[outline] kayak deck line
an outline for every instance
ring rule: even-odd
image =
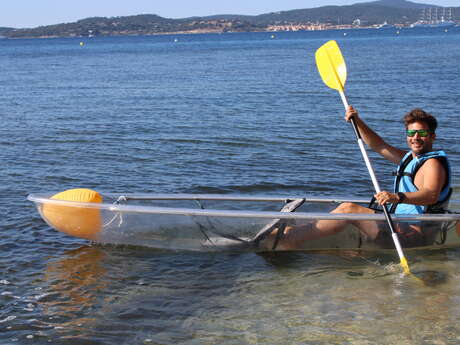
[[[172,194],[140,194],[129,193],[118,196],[125,200],[198,200],[221,201],[240,201],[283,202],[290,200],[303,199],[307,202],[340,203],[344,202],[369,203],[369,199],[363,199],[355,198],[357,199],[343,198],[323,198],[299,196],[282,196],[278,197],[274,196],[247,196],[239,195],[217,194],[188,194],[184,193]],[[107,192],[106,196],[115,196],[115,195]]]
[[[227,201],[238,201],[283,202],[290,200],[303,199],[307,202],[330,203],[339,203],[348,202],[368,204],[372,198],[360,198],[333,196],[335,197],[327,197],[305,196],[300,195],[282,196],[260,195],[223,194],[210,194],[176,193],[124,193],[120,194],[110,193],[102,193],[105,195],[114,199],[119,198],[127,200],[191,200]],[[460,200],[450,200],[448,204],[455,206],[460,207]]]

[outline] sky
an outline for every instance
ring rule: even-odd
[[[151,0],[80,0],[76,1],[68,0],[0,0],[0,27],[29,28],[40,26],[71,22],[94,16],[109,17],[124,16],[142,14],[155,14],[168,18],[182,18],[194,16],[203,16],[221,14],[231,14],[256,15],[270,12],[319,7],[329,5],[349,5],[361,2],[368,2],[373,0],[285,0],[281,1],[269,0],[180,0],[155,1]],[[416,2],[448,7],[455,7],[460,6],[459,0],[412,0]]]

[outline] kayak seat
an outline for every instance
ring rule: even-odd
[[[252,242],[257,249],[261,241],[268,237],[272,232],[273,230],[278,229],[274,243],[271,250],[275,250],[277,246],[279,241],[283,234],[288,222],[286,219],[275,219],[269,223],[262,228],[256,235],[252,240]],[[304,204],[305,200],[304,198],[300,198],[302,199],[286,200],[286,203],[280,211],[281,212],[293,212],[297,209]]]

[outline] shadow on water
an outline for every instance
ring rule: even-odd
[[[420,279],[422,283],[426,286],[431,287],[436,287],[440,285],[445,284],[448,282],[448,275],[446,272],[438,271],[415,271],[411,273],[417,278]]]
[[[437,287],[441,285],[449,283],[450,275],[446,269],[446,265],[449,260],[450,249],[437,249],[435,250],[416,250],[408,251],[408,255],[413,258],[413,267],[411,270],[412,274],[423,283],[426,287]],[[420,265],[424,268],[419,268]]]
[[[329,271],[341,271],[350,279],[380,279],[386,277],[400,277],[404,276],[401,268],[398,262],[398,259],[392,251],[383,251],[378,253],[366,251],[350,250],[325,250],[323,251],[313,251],[271,252],[259,253],[258,255],[271,265],[279,269],[293,269],[297,268],[314,267],[315,272],[310,272],[310,274],[317,274]],[[413,278],[427,287],[435,287],[447,283],[449,279],[449,274],[441,264],[448,261],[448,250],[440,250],[418,250],[410,252],[410,258],[416,258],[411,265],[411,275],[407,276],[407,280]],[[427,269],[434,266],[434,262],[439,264],[433,269]]]

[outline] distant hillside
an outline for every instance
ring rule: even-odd
[[[16,29],[12,28],[6,27],[0,27],[0,36],[4,36],[6,35],[10,32]]]
[[[351,24],[356,18],[371,25],[386,22],[391,23],[412,23],[416,21],[420,18],[421,9],[438,7],[440,6],[416,3],[404,0],[380,0],[365,3],[361,3],[345,6],[325,6],[316,8],[302,9],[269,13],[251,17],[243,16],[231,16],[232,19],[247,20],[255,24],[262,25],[288,23],[311,22],[317,22],[335,24]],[[207,18],[220,19],[226,16],[212,16]],[[460,7],[457,11],[453,10],[453,13],[460,13]]]
[[[391,7],[409,9],[421,9],[429,7],[432,8],[438,7],[438,8],[442,6],[440,6],[428,4],[415,3],[415,2],[400,0],[377,0],[379,1],[375,1],[366,3],[367,4],[384,6]]]
[[[240,15],[219,15],[178,19],[164,18],[153,14],[119,17],[96,17],[83,19],[73,23],[68,23],[25,29],[0,28],[0,36],[12,38],[35,37],[74,37],[124,35],[145,35],[175,33],[222,32],[266,31],[268,26],[282,25],[324,23],[326,25],[350,25],[358,18],[363,25],[374,25],[385,22],[407,25],[416,21],[420,18],[421,9],[440,6],[422,4],[404,0],[380,0],[346,6],[329,6],[268,13],[254,16]],[[453,20],[459,20],[460,12],[460,6],[452,9]]]
[[[238,20],[204,20],[200,17],[184,19],[170,19],[151,14],[121,17],[95,17],[83,19],[73,23],[69,23],[46,26],[42,26],[30,29],[17,29],[5,32],[5,36],[11,38],[34,37],[73,37],[96,36],[127,35],[142,35],[163,34],[177,32],[202,32],[217,31],[221,32],[230,31],[255,31],[263,29],[248,22],[242,22]]]
[[[399,23],[414,22],[418,19],[420,15],[418,11],[413,9],[402,9],[377,5],[359,4],[360,5],[340,6],[328,6],[310,9],[304,9],[275,13],[265,14],[255,17],[253,22],[260,24],[269,24],[273,23],[278,24],[282,23],[315,22],[334,24],[336,25],[343,24],[351,24],[356,18],[371,25],[381,23],[385,21],[389,23]]]

